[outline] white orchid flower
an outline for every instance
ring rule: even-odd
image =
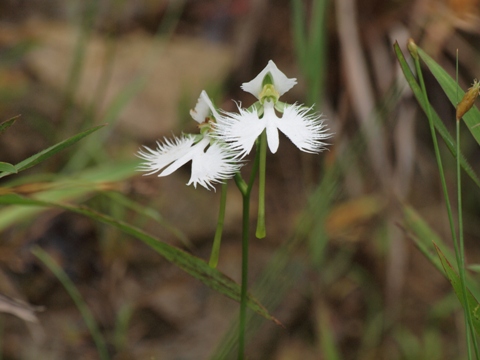
[[[165,176],[169,175],[190,161],[192,162],[191,175],[188,185],[194,184],[195,189],[198,183],[207,189],[214,188],[213,184],[222,182],[227,179],[233,177],[242,165],[230,148],[221,141],[210,136],[212,121],[221,118],[205,91],[202,91],[194,110],[190,112],[193,119],[199,123],[200,131],[199,135],[186,134],[179,137],[175,137],[171,140],[165,138],[163,143],[157,142],[157,149],[151,149],[144,146],[136,155],[145,161],[139,167],[139,171],[146,171],[148,175],[160,172],[158,176]]]
[[[277,152],[279,144],[278,130],[284,133],[300,150],[310,153],[317,153],[325,149],[327,144],[323,141],[332,136],[324,124],[321,115],[311,113],[311,109],[303,106],[281,103],[278,98],[293,87],[296,83],[296,79],[291,79],[278,69],[274,62],[270,60],[267,66],[252,81],[242,84],[242,89],[256,96],[260,100],[249,109],[243,109],[239,107],[239,113],[225,113],[217,122],[214,129],[214,136],[227,142],[231,148],[239,153],[239,158],[249,154],[258,136],[265,130],[269,149],[273,153]],[[279,117],[277,112],[282,113]]]
[[[260,100],[261,93],[264,88],[264,81],[265,77],[269,74],[271,78],[272,84],[275,88],[278,93],[278,97],[282,95],[295,86],[297,82],[296,78],[289,78],[282,72],[278,68],[274,62],[270,60],[267,65],[254,79],[249,82],[242,84],[241,89],[252,94]]]

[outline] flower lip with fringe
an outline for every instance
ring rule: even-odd
[[[238,113],[224,112],[218,119],[212,136],[225,142],[242,157],[249,154],[258,136],[265,130],[270,151],[275,154],[278,149],[279,143],[278,130],[283,133],[302,151],[310,153],[317,153],[323,151],[328,144],[323,141],[332,137],[332,135],[324,124],[324,120],[321,115],[311,112],[312,109],[301,105],[283,103],[277,99],[296,84],[296,78],[289,78],[270,60],[266,67],[252,80],[242,85],[243,90],[252,94],[259,100],[248,109],[243,109],[238,105]],[[282,113],[281,117],[277,116],[276,112]]]
[[[214,189],[214,184],[222,182],[234,176],[243,164],[235,155],[232,150],[219,140],[210,136],[212,125],[220,116],[205,91],[202,91],[194,110],[190,112],[193,119],[199,123],[200,134],[184,134],[180,137],[175,137],[171,140],[165,138],[163,143],[157,141],[157,149],[151,149],[145,146],[136,155],[145,161],[139,166],[139,171],[146,171],[148,175],[160,172],[158,176],[165,176],[169,175],[188,162],[192,161],[191,176],[187,186],[192,184],[195,188],[199,184],[207,189]]]

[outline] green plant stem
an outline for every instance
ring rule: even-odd
[[[479,352],[471,314],[470,307],[467,297],[466,277],[465,268],[465,254],[463,230],[463,212],[462,197],[461,176],[460,157],[458,156],[460,153],[460,131],[461,119],[457,119],[456,124],[456,142],[457,150],[456,165],[457,187],[458,224],[458,234],[459,244],[460,260],[458,264],[458,269],[461,283],[464,305],[466,332],[467,338],[471,337],[477,360],[479,357]],[[468,358],[471,359],[470,341],[467,341],[467,346]]]
[[[431,110],[421,69],[418,57],[414,57],[416,69],[422,91],[424,98],[425,103],[427,107],[427,116],[429,123],[430,130],[436,158],[437,165],[439,172],[443,194],[444,194],[446,204],[449,223],[452,237],[454,244],[455,251],[457,263],[460,261],[458,244],[453,217],[453,214],[450,201],[448,194],[446,181],[444,173],[443,163],[441,157],[437,139],[434,125],[433,123]],[[458,159],[458,153],[457,156]]]
[[[234,178],[236,184],[242,195],[243,212],[242,227],[242,260],[240,305],[239,320],[238,351],[238,360],[243,360],[245,355],[246,314],[247,308],[248,272],[248,258],[249,236],[250,199],[251,192],[258,170],[261,156],[260,152],[261,144],[257,142],[257,149],[253,167],[248,184],[243,179],[240,173],[237,173]]]
[[[243,360],[245,352],[246,314],[247,306],[246,302],[247,298],[248,280],[248,265],[249,231],[249,216],[250,198],[249,193],[243,196],[243,209],[242,232],[242,266],[241,293],[241,297],[239,321],[239,343],[238,360]]]
[[[221,240],[224,224],[225,214],[227,194],[227,182],[224,182],[222,185],[219,214],[217,222],[217,226],[214,238],[211,255],[209,261],[209,265],[215,269],[218,264]]]
[[[259,190],[258,209],[257,220],[256,237],[260,239],[264,238],[266,236],[265,213],[265,193],[266,171],[266,162],[267,146],[266,131],[264,130],[260,136],[259,147],[260,158],[259,167]]]

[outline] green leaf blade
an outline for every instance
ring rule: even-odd
[[[99,125],[83,132],[75,135],[35,154],[15,165],[17,171],[22,171],[27,169],[49,158],[57,153],[62,150],[74,144],[80,140],[96,131],[105,126],[106,125]],[[10,174],[2,171],[0,174],[0,178]]]
[[[170,245],[153,236],[146,233],[142,230],[126,223],[82,206],[77,206],[33,199],[13,194],[0,196],[0,204],[7,205],[17,205],[49,207],[59,208],[86,216],[102,223],[113,226],[126,234],[130,235],[145,243],[166,259],[199,280],[212,289],[236,301],[240,302],[240,286],[226,275],[208,265],[208,263],[180,249]],[[280,324],[278,320],[268,313],[264,306],[259,303],[250,293],[248,296],[248,306],[254,311],[265,318],[274,322]]]
[[[11,118],[1,123],[0,124],[0,134],[4,132],[6,130],[13,125],[20,116],[21,115],[17,115],[17,116]]]
[[[438,246],[434,245],[441,262],[446,276],[449,280],[454,290],[457,297],[464,308],[466,307],[466,302],[465,304],[463,293],[461,281],[459,276]],[[473,326],[478,335],[480,333],[480,304],[473,295],[467,287],[466,299],[471,313]]]
[[[428,108],[430,104],[425,102],[421,89],[403,54],[397,42],[394,47],[395,54],[407,81],[410,87],[423,111],[427,114]],[[432,119],[436,130],[441,136],[451,153],[456,157],[456,143],[452,137],[436,112],[431,108]],[[479,178],[471,166],[462,154],[460,154],[461,165],[464,170],[475,183],[480,188],[480,180]]]
[[[440,85],[454,107],[456,108],[457,103],[463,98],[465,92],[457,86],[456,81],[439,65],[429,56],[422,49],[418,48],[418,53],[420,57],[425,63]],[[476,106],[473,106],[463,117],[465,123],[478,144],[480,145],[480,112]]]
[[[4,162],[0,162],[0,171],[7,174],[11,174],[16,173],[18,172],[16,167],[12,164]]]

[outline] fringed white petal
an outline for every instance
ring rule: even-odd
[[[197,101],[195,108],[192,110],[190,110],[190,114],[194,120],[199,123],[203,123],[207,117],[211,114],[216,118],[220,117],[219,116],[212,102],[206,92],[203,90],[200,95]]]
[[[275,113],[274,106],[273,102],[267,100],[264,104],[264,113],[263,118],[266,124],[266,133],[268,146],[271,152],[274,154],[277,152],[279,145],[279,136],[277,127],[277,123],[279,119]]]
[[[180,138],[174,137],[173,141],[166,139],[164,144],[158,143],[158,148],[155,150],[145,147],[136,154],[145,161],[140,165],[139,170],[144,171],[148,171],[147,175],[162,171],[158,176],[165,176],[169,175],[188,162],[192,160],[192,165],[191,178],[187,185],[193,184],[195,186],[199,184],[210,190],[213,186],[213,184],[221,182],[229,178],[233,177],[243,164],[241,160],[236,158],[232,150],[223,144],[216,142],[210,144],[212,139],[207,135],[197,143],[194,143],[195,137],[186,135]]]
[[[234,158],[232,151],[225,146],[217,142],[212,144],[204,151],[199,152],[192,158],[192,164],[191,177],[187,185],[193,184],[194,187],[199,184],[207,189],[214,189],[213,184],[222,182],[227,179],[232,178],[239,170],[243,164],[240,160]]]
[[[295,105],[290,105],[285,107],[283,115],[281,118],[277,118],[276,125],[278,129],[282,132],[301,150],[308,153],[317,153],[323,151],[328,144],[324,140],[332,137],[332,134],[328,132],[330,130],[325,126],[320,114],[310,113],[311,109]]]
[[[239,107],[239,113],[224,113],[222,117],[216,123],[213,136],[222,141],[228,144],[229,147],[238,154],[237,157],[242,158],[248,154],[249,154],[257,138],[262,132],[266,126],[265,120],[259,118],[256,110],[252,111],[248,111]]]
[[[157,142],[157,149],[154,150],[147,147],[144,147],[138,151],[137,156],[145,161],[139,166],[138,170],[147,172],[147,176],[159,172],[167,166],[186,155],[190,150],[195,141],[193,136],[183,136],[179,138],[174,136],[173,140],[164,138],[164,143]]]
[[[274,87],[280,96],[289,90],[297,83],[296,78],[289,78],[282,72],[278,68],[274,62],[270,60],[267,65],[254,79],[247,83],[243,83],[241,87],[243,90],[252,94],[258,98],[263,88],[263,81],[268,72],[271,75]]]
[[[202,153],[209,143],[209,137],[205,137],[200,141],[192,146],[189,151],[175,161],[163,170],[158,176],[167,176],[171,174],[184,165],[188,162],[192,160],[197,156]]]

